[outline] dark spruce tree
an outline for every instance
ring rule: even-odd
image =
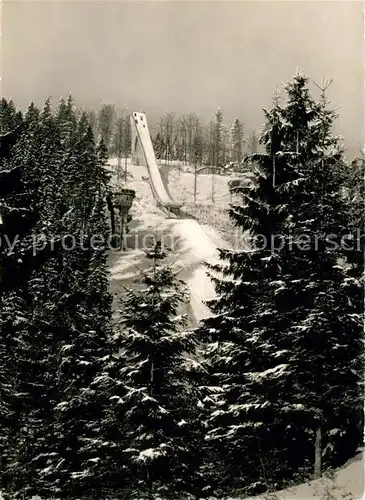
[[[61,271],[59,241],[54,240],[58,227],[57,204],[59,190],[62,185],[60,177],[60,145],[58,129],[52,114],[49,101],[47,101],[41,114],[32,104],[25,117],[25,131],[20,140],[20,146],[13,158],[14,163],[23,167],[24,179],[34,221],[29,238],[22,241],[22,246],[31,250],[32,260],[26,256],[21,258],[25,263],[23,273],[25,283],[22,290],[23,310],[28,319],[22,329],[18,328],[14,352],[16,363],[15,367],[17,391],[14,395],[15,418],[17,424],[13,437],[12,483],[10,491],[13,497],[35,493],[48,494],[52,491],[53,485],[48,476],[50,460],[55,453],[55,436],[53,424],[53,409],[60,397],[56,384],[57,376],[57,343],[60,339],[60,326],[63,322],[57,314],[57,301],[60,297],[59,278]],[[29,265],[36,261],[37,266]]]
[[[208,420],[207,443],[224,465],[226,484],[221,480],[221,488],[238,487],[249,493],[278,488],[294,478],[302,469],[320,474],[322,460],[328,465],[338,464],[346,460],[355,450],[360,441],[359,430],[361,423],[361,287],[359,281],[351,277],[343,262],[344,250],[329,240],[329,234],[340,240],[347,230],[347,213],[341,190],[344,160],[337,139],[331,136],[331,126],[335,116],[328,110],[324,94],[318,103],[309,94],[306,77],[299,73],[285,88],[287,100],[283,106],[276,97],[272,111],[265,111],[266,126],[260,139],[266,153],[253,155],[252,159],[258,166],[254,186],[238,188],[243,204],[231,207],[230,214],[239,227],[249,232],[250,251],[221,250],[222,265],[210,267],[219,297],[210,303],[213,315],[203,323],[200,334],[205,343],[205,361],[210,377],[207,385],[224,389],[210,395],[215,407]],[[213,274],[217,271],[224,274],[223,280]]]
[[[22,124],[23,120],[22,113],[16,110],[16,108],[12,100],[7,100],[3,98],[0,101],[0,131],[1,135],[14,131],[18,126]]]
[[[14,351],[16,344],[16,334],[27,322],[27,318],[24,312],[24,303],[22,290],[24,282],[20,269],[21,245],[32,223],[28,204],[25,198],[25,189],[22,170],[14,165],[13,157],[19,141],[19,133],[12,129],[14,124],[16,111],[8,113],[10,107],[5,99],[1,99],[0,106],[1,127],[0,144],[0,234],[1,241],[0,254],[0,389],[0,483],[0,491],[8,490],[16,473],[13,463],[14,452],[13,447],[17,413],[14,403],[14,394],[16,390],[16,373],[14,369],[16,359]]]
[[[345,242],[348,244],[347,260],[351,266],[353,275],[360,277],[364,277],[365,247],[365,221],[364,208],[365,186],[365,151],[360,156],[354,159],[351,163],[347,172],[347,180],[346,199],[348,204],[349,222],[349,232],[352,236],[352,241]]]
[[[309,125],[308,145],[304,147],[299,160],[300,186],[288,186],[291,199],[293,217],[288,222],[288,227],[293,233],[294,243],[301,240],[301,233],[311,235],[313,241],[302,251],[296,249],[296,260],[288,260],[288,268],[294,278],[302,280],[300,294],[307,306],[305,313],[292,327],[292,331],[299,333],[295,339],[296,359],[295,372],[298,404],[304,404],[307,427],[315,432],[315,476],[321,476],[322,462],[327,466],[336,466],[348,459],[362,442],[363,412],[362,406],[363,394],[361,375],[363,368],[363,342],[361,332],[361,316],[363,307],[361,275],[353,272],[346,239],[352,226],[352,217],[343,193],[346,182],[346,167],[339,138],[332,136],[331,129],[337,114],[328,108],[326,85],[321,90],[321,99],[316,105],[317,119]],[[296,88],[294,84],[286,89],[290,99],[295,100]],[[304,86],[307,80],[301,75],[300,85]],[[310,361],[303,364],[303,354]],[[302,261],[304,252],[306,262]],[[295,269],[290,265],[295,262]],[[355,249],[356,255],[361,253]],[[320,387],[327,388],[323,392]]]
[[[41,217],[40,203],[43,197],[43,178],[40,173],[47,177],[47,168],[52,168],[52,152],[56,153],[57,143],[51,121],[48,102],[40,119],[38,110],[32,104],[20,129],[17,124],[18,138],[10,158],[11,174],[18,173],[13,180],[11,190],[4,199],[4,222],[2,229],[9,240],[15,242],[13,251],[3,254],[3,276],[11,276],[12,288],[4,291],[5,308],[3,310],[6,327],[2,332],[7,338],[7,348],[13,359],[11,367],[12,390],[10,401],[12,424],[5,435],[9,445],[9,460],[1,467],[3,480],[8,484],[4,488],[14,497],[35,492],[37,463],[49,442],[48,425],[50,418],[50,403],[52,391],[52,339],[49,331],[44,330],[44,306],[39,310],[34,292],[37,275],[50,257],[53,250],[45,245],[39,246],[38,235]],[[16,308],[11,315],[7,305],[9,297]],[[11,332],[11,346],[9,342],[9,332]],[[10,280],[5,277],[3,284]],[[2,454],[4,461],[7,454]],[[45,150],[49,156],[44,156]]]
[[[24,498],[37,493],[48,499],[55,495],[72,497],[90,492],[95,482],[93,464],[99,460],[89,443],[93,441],[103,409],[103,401],[95,381],[104,371],[105,358],[108,353],[111,315],[106,263],[106,251],[100,236],[106,237],[105,210],[105,188],[107,180],[104,170],[105,155],[95,147],[92,135],[83,116],[77,124],[70,99],[65,106],[61,104],[58,115],[53,115],[48,101],[40,114],[33,104],[25,115],[24,128],[6,167],[16,180],[16,171],[22,172],[19,183],[12,182],[12,191],[5,201],[4,226],[10,237],[15,233],[20,235],[11,256],[1,253],[2,277],[11,275],[13,286],[9,289],[9,278],[1,280],[1,295],[2,307],[0,352],[2,365],[8,366],[7,383],[1,386],[3,407],[0,487],[12,498]],[[61,245],[61,240],[74,246]]]
[[[115,340],[118,357],[114,360],[115,382],[118,390],[111,398],[117,410],[114,414],[114,430],[120,435],[116,438],[116,445],[109,469],[117,479],[120,470],[124,473],[123,481],[127,486],[127,498],[181,498],[182,493],[191,491],[190,481],[197,466],[192,437],[194,433],[194,400],[192,390],[188,384],[191,361],[188,355],[195,351],[194,334],[182,331],[185,319],[179,315],[179,308],[184,299],[185,292],[182,283],[175,277],[171,268],[160,261],[166,256],[158,242],[156,246],[148,255],[152,263],[151,267],[143,271],[137,291],[127,291],[122,303],[120,331]]]
[[[95,381],[104,371],[104,364],[109,351],[111,308],[111,298],[109,294],[106,261],[106,251],[107,227],[105,217],[106,195],[106,178],[103,154],[96,149],[91,129],[84,114],[78,122],[74,138],[68,140],[68,161],[64,184],[67,194],[63,199],[63,232],[73,237],[65,239],[58,279],[57,317],[61,326],[57,354],[57,388],[61,398],[54,408],[54,438],[56,442],[51,462],[47,471],[59,495],[64,497],[91,493],[96,480],[95,464],[101,459],[94,452],[95,431],[101,420],[103,407]],[[71,126],[75,117],[70,113]]]
[[[265,111],[267,122],[262,141],[266,141],[266,154],[256,158],[260,164],[253,187],[239,188],[244,200],[242,204],[232,207],[230,214],[238,227],[251,232],[249,238],[252,251],[233,251],[221,250],[222,265],[210,266],[219,299],[209,302],[214,316],[203,322],[200,333],[205,349],[203,365],[209,375],[206,379],[202,396],[202,416],[208,423],[206,438],[205,469],[213,470],[216,460],[220,466],[218,474],[211,474],[216,493],[221,496],[231,487],[244,488],[247,494],[262,491],[269,486],[268,469],[274,461],[275,445],[269,450],[269,442],[272,436],[282,432],[282,423],[272,416],[278,412],[282,403],[277,397],[280,383],[277,379],[283,368],[270,372],[280,364],[280,352],[278,357],[271,338],[282,320],[279,314],[277,318],[271,318],[268,309],[273,295],[271,283],[276,280],[279,273],[279,256],[270,250],[270,242],[280,231],[280,224],[285,216],[281,211],[287,200],[286,195],[280,196],[276,189],[277,184],[294,178],[282,155],[277,155],[281,148],[282,109],[276,96],[272,111]],[[267,391],[253,391],[255,374],[267,371],[261,380]],[[224,280],[215,276],[215,271],[224,274]],[[259,234],[262,241],[255,241]]]

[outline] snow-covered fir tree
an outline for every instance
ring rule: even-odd
[[[61,102],[58,114],[54,117],[48,100],[40,114],[33,104],[25,116],[24,129],[12,159],[12,167],[22,167],[25,196],[14,195],[17,211],[23,210],[22,226],[31,216],[26,235],[19,240],[18,263],[12,271],[14,281],[15,273],[23,279],[15,284],[12,299],[16,314],[3,304],[3,323],[12,335],[11,345],[7,345],[9,335],[2,329],[0,356],[11,353],[13,361],[11,383],[8,388],[6,413],[13,422],[4,433],[8,448],[1,450],[2,460],[0,487],[4,487],[12,499],[38,493],[47,498],[57,493],[66,496],[90,490],[91,462],[86,462],[97,458],[85,444],[95,436],[94,428],[101,419],[102,406],[93,385],[97,376],[104,372],[104,360],[109,351],[110,297],[108,291],[105,248],[97,244],[91,245],[91,235],[106,235],[105,210],[105,188],[107,180],[104,170],[105,152],[102,147],[97,151],[86,120],[82,116],[77,125],[70,98],[67,103]],[[76,248],[67,247],[67,237],[60,246],[60,240],[68,235],[75,238]],[[34,242],[40,247],[31,261],[26,250],[34,251]],[[28,212],[24,211],[23,203],[28,203]],[[17,271],[24,261],[23,272]],[[80,246],[82,235],[84,248]],[[19,231],[19,225],[12,228]]]
[[[126,108],[121,109],[123,110],[119,110],[114,126],[111,148],[110,147],[111,153],[117,157],[117,173],[119,181],[121,181],[123,177],[123,173],[122,158],[126,158],[130,152],[131,141],[130,122],[130,114]]]
[[[223,120],[224,118],[222,108],[218,108],[215,114],[215,119],[213,137],[213,166],[219,167],[223,165],[225,161],[225,157],[224,132]]]
[[[330,233],[340,239],[346,230],[347,214],[341,191],[341,184],[344,161],[338,139],[331,136],[331,126],[335,117],[323,97],[317,103],[309,94],[306,77],[299,72],[285,88],[287,100],[282,106],[277,95],[271,111],[265,111],[266,123],[261,139],[266,153],[254,155],[251,159],[259,166],[253,186],[238,188],[243,200],[242,204],[231,208],[230,214],[238,226],[250,232],[251,251],[220,250],[222,264],[210,269],[224,274],[223,279],[214,276],[218,298],[210,303],[213,316],[203,322],[200,333],[206,343],[205,362],[210,373],[207,385],[213,386],[210,400],[215,403],[208,422],[207,443],[224,464],[226,483],[223,487],[235,486],[251,493],[279,487],[303,468],[310,473],[315,468],[318,475],[322,460],[328,465],[340,464],[352,454],[360,442],[361,412],[361,287],[359,282],[350,276],[341,262],[344,253],[340,245],[335,247],[327,240]],[[303,237],[311,242],[303,249]]]
[[[351,163],[347,172],[346,200],[347,200],[350,219],[349,226],[349,232],[352,236],[353,240],[349,242],[347,256],[347,260],[352,267],[352,273],[359,277],[364,277],[365,247],[365,211],[364,207],[365,189],[365,155],[362,151],[362,155],[354,159]]]
[[[14,102],[10,99],[11,100],[7,100],[3,97],[0,101],[0,133],[3,134],[12,131],[18,127],[22,122],[22,113],[16,109]]]
[[[243,157],[243,140],[244,136],[243,127],[238,117],[234,121],[230,130],[230,135],[231,157],[232,161],[239,165]]]
[[[163,139],[161,136],[160,132],[159,131],[153,139],[153,145],[157,160],[163,158],[165,148]]]
[[[8,482],[8,491],[12,498],[36,491],[37,486],[41,487],[42,479],[37,485],[37,468],[40,463],[45,464],[42,454],[50,444],[51,431],[49,426],[51,418],[51,408],[54,397],[54,383],[55,369],[52,332],[48,326],[45,314],[48,303],[44,301],[39,309],[38,299],[40,294],[39,277],[49,258],[51,252],[40,249],[33,254],[42,217],[45,213],[40,210],[46,197],[47,183],[50,179],[50,173],[57,162],[57,136],[50,112],[50,105],[47,101],[41,116],[32,104],[25,118],[24,129],[12,159],[13,167],[22,169],[22,179],[26,188],[23,196],[19,198],[22,204],[29,203],[25,214],[25,221],[31,216],[26,235],[22,234],[19,244],[18,262],[22,268],[22,283],[18,283],[15,292],[18,298],[16,302],[19,311],[13,323],[14,332],[12,352],[13,392],[11,396],[12,413],[14,424],[6,436],[11,447],[11,460],[1,470]],[[8,324],[12,324],[9,317]]]
[[[54,429],[56,444],[52,459],[47,472],[58,478],[57,489],[64,495],[82,493],[92,490],[94,474],[93,466],[101,458],[94,455],[94,449],[91,444],[101,420],[103,409],[95,381],[104,371],[104,361],[109,353],[111,301],[108,289],[105,242],[107,237],[107,227],[105,218],[106,188],[107,177],[104,171],[106,152],[103,147],[98,151],[95,146],[93,136],[85,115],[82,115],[78,123],[75,142],[71,148],[71,165],[67,175],[72,175],[72,162],[75,169],[73,175],[75,183],[72,187],[72,196],[67,210],[68,218],[64,218],[65,224],[74,238],[75,246],[64,251],[59,280],[59,289],[61,293],[57,303],[58,311],[65,316],[62,325],[61,337],[57,346],[58,366],[57,388],[61,397],[54,409]]]
[[[337,114],[329,108],[326,96],[326,84],[321,91],[320,101],[312,103],[307,87],[307,78],[300,73],[286,87],[288,102],[283,114],[284,118],[283,135],[288,149],[296,149],[299,154],[296,160],[288,162],[291,167],[297,170],[297,179],[278,188],[289,194],[288,216],[282,229],[290,234],[290,240],[284,251],[283,271],[292,278],[285,278],[286,285],[280,285],[282,297],[300,302],[302,310],[288,330],[293,338],[294,362],[291,367],[293,386],[293,401],[303,408],[304,427],[314,443],[315,461],[314,467],[316,476],[321,475],[321,462],[332,466],[342,464],[355,450],[361,442],[362,414],[362,402],[361,373],[363,369],[361,323],[362,299],[362,284],[350,271],[346,262],[347,250],[343,243],[343,237],[349,233],[350,221],[348,208],[343,193],[346,177],[346,168],[340,138],[332,135],[331,130]],[[303,245],[303,234],[311,237],[309,245]]]
[[[197,465],[194,450],[194,441],[190,438],[194,433],[194,401],[192,391],[188,384],[188,368],[191,362],[187,356],[195,350],[194,333],[183,332],[184,318],[178,312],[186,293],[182,284],[175,276],[171,268],[160,261],[166,256],[158,242],[153,251],[148,254],[153,265],[142,273],[139,291],[127,291],[122,303],[120,330],[115,339],[115,344],[119,351],[118,359],[115,361],[118,375],[116,379],[119,386],[119,396],[112,396],[120,416],[115,424],[119,429],[119,436],[112,459],[111,470],[123,470],[129,489],[129,498],[180,498],[182,493],[191,490],[190,480]]]
[[[14,462],[15,451],[14,446],[15,433],[14,428],[17,419],[16,406],[17,374],[15,369],[17,361],[15,349],[17,345],[17,333],[23,330],[29,319],[25,311],[25,286],[30,270],[35,264],[31,258],[27,263],[29,269],[25,269],[22,260],[23,252],[27,247],[25,241],[33,225],[33,219],[24,181],[24,169],[15,164],[14,157],[19,150],[20,135],[15,132],[16,110],[4,99],[0,102],[1,116],[1,128],[3,132],[0,137],[0,211],[1,215],[0,234],[1,238],[0,261],[0,364],[0,412],[2,416],[0,424],[0,489],[9,488],[15,479],[16,469]]]
[[[254,131],[253,129],[250,135],[247,146],[248,146],[248,153],[250,154],[254,154],[258,152],[258,140],[255,129]]]
[[[111,104],[103,104],[98,114],[98,130],[100,137],[103,141],[108,151],[111,147],[111,143],[113,135],[113,131],[116,115],[115,106]]]

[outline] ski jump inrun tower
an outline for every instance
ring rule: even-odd
[[[131,124],[131,136],[132,144],[131,151],[133,163],[138,164],[144,162],[148,172],[151,189],[159,207],[163,208],[179,217],[181,205],[175,202],[168,193],[166,188],[162,180],[158,165],[156,159],[145,113],[141,112],[132,112],[130,116]]]

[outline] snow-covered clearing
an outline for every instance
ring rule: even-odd
[[[214,180],[211,174],[197,174],[197,190],[196,203],[204,205],[212,205],[212,188],[213,192],[214,202],[215,206],[225,208],[230,201],[230,197],[228,183],[231,178],[230,176],[215,175]],[[194,201],[194,174],[183,170],[179,172],[179,170],[175,167],[169,168],[169,187],[171,194],[175,200],[183,203],[184,204],[188,204]]]
[[[212,227],[222,236],[224,240],[232,246],[239,248],[245,247],[245,239],[240,230],[234,226],[234,222],[229,218],[228,209],[231,202],[235,203],[240,201],[240,196],[236,194],[230,194],[229,189],[229,180],[236,179],[238,174],[224,175],[214,175],[203,173],[197,174],[197,191],[196,200],[194,200],[194,175],[192,167],[182,167],[180,170],[175,166],[164,167],[165,175],[168,179],[168,188],[172,197],[183,205],[183,209],[187,214],[191,214],[200,224]],[[244,179],[250,182],[248,176],[245,174]]]

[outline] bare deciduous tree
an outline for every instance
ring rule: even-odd
[[[103,141],[108,150],[110,149],[113,132],[113,127],[116,115],[115,106],[111,104],[103,104],[99,112],[98,119],[98,126],[100,137]]]

